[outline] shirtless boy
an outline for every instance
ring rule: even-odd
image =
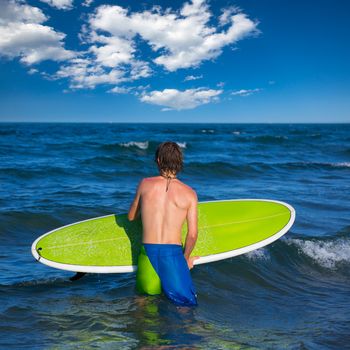
[[[159,170],[159,176],[144,178],[139,184],[128,214],[128,220],[135,220],[140,214],[143,227],[142,247],[138,262],[137,281],[137,288],[140,292],[154,295],[163,292],[174,304],[188,306],[197,305],[197,300],[190,273],[194,260],[199,257],[189,257],[194,248],[197,238],[197,206],[198,202],[196,192],[175,177],[183,168],[183,156],[180,148],[175,142],[164,142],[158,146],[155,156],[155,160]],[[181,229],[186,219],[188,228],[184,250],[181,243]]]

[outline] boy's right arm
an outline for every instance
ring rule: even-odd
[[[187,213],[187,234],[186,238],[185,245],[184,255],[190,270],[193,266],[193,261],[200,257],[190,257],[192,251],[193,251],[198,235],[198,201],[196,193],[193,190],[193,195],[191,199],[190,206]]]

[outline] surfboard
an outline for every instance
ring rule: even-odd
[[[113,214],[82,221],[61,227],[44,234],[35,240],[32,245],[32,253],[35,259],[44,264],[54,268],[76,272],[99,273],[126,273],[136,271],[137,267],[137,260],[141,245],[142,233],[142,225],[141,220],[129,221],[126,214],[117,215]],[[280,201],[256,199],[241,199],[239,200],[225,200],[201,202],[198,205],[198,238],[194,249],[191,255],[201,257],[195,261],[195,265],[212,262],[240,255],[265,246],[273,242],[285,234],[293,224],[295,219],[295,210],[288,204]],[[184,245],[187,229],[186,222],[182,229],[182,241]]]

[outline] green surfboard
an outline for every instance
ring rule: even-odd
[[[111,215],[90,219],[65,226],[46,233],[34,241],[32,245],[32,254],[39,262],[55,268],[77,272],[104,273],[122,273],[136,271],[137,259],[141,247],[142,231],[142,224],[140,220],[130,222],[125,214]],[[200,202],[198,206],[198,239],[192,255],[201,257],[195,261],[195,265],[221,260],[249,252],[267,245],[278,239],[288,231],[295,221],[295,210],[287,203],[271,200],[246,199],[242,200],[229,200]],[[187,230],[186,222],[182,231],[182,237],[184,242]]]

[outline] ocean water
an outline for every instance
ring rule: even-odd
[[[350,349],[350,125],[254,124],[24,124],[7,123],[0,126],[0,348],[7,349],[308,349]],[[235,258],[195,267],[191,272],[197,289],[199,306],[191,309],[178,308],[161,296],[147,297],[135,293],[135,276],[131,274],[109,275],[89,275],[76,282],[68,281],[72,273],[53,269],[36,262],[30,252],[31,243],[40,235],[54,228],[88,218],[127,211],[139,180],[143,177],[158,175],[153,158],[158,143],[167,140],[176,141],[183,148],[186,167],[178,177],[196,190],[200,201],[240,198],[265,198],[286,201],[296,209],[296,222],[286,236],[267,247]]]

